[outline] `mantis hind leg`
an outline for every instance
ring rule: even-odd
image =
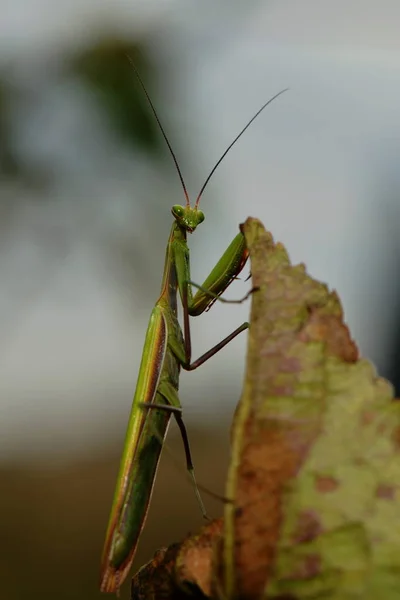
[[[188,435],[182,416],[182,409],[177,390],[169,381],[160,381],[157,391],[157,397],[160,397],[165,400],[165,404],[157,403],[149,403],[143,404],[143,409],[155,409],[167,411],[173,414],[179,428],[184,448],[187,469],[192,481],[196,497],[200,507],[202,514],[205,519],[209,519],[197,484],[191,453]]]

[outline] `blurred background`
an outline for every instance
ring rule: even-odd
[[[400,145],[400,4],[395,0],[328,0],[221,2],[156,1],[26,0],[12,3],[0,0],[0,275],[2,284],[0,295],[0,575],[3,599],[97,598],[100,555],[148,318],[160,287],[165,248],[172,220],[169,207],[184,200],[178,177],[126,55],[132,56],[147,86],[176,153],[191,195],[195,196],[217,159],[250,117],[270,97],[287,86],[291,89],[265,110],[221,164],[201,201],[207,219],[190,240],[193,279],[201,283],[247,216],[257,216],[289,250],[293,262],[305,262],[310,273],[339,291],[347,320],[363,354],[372,359],[380,372],[398,385],[400,291],[397,278],[400,181],[398,164]],[[181,397],[200,484],[222,494],[229,453],[229,425],[241,391],[246,345],[245,334],[196,372],[182,375]],[[162,460],[149,516],[134,566],[139,567],[161,546],[173,543],[203,522],[185,471],[181,441],[172,425]],[[212,311],[193,321],[193,356],[197,357],[248,318],[249,305],[215,305]],[[227,297],[242,297],[250,284],[236,281]],[[220,515],[223,505],[205,497],[210,515]],[[129,597],[129,583],[121,595]]]

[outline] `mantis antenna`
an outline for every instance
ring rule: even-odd
[[[128,59],[143,90],[165,141],[172,157],[179,176],[186,200],[186,206],[190,206],[190,199],[184,179],[175,154],[169,141],[153,103],[136,67],[132,60],[128,55]],[[195,208],[197,208],[203,193],[205,189],[216,170],[230,150],[265,108],[281,95],[285,92],[289,90],[289,88],[285,88],[276,94],[266,102],[262,106],[247,123],[226,149],[213,167],[200,190],[195,203]]]
[[[290,88],[285,88],[276,94],[266,102],[264,104],[255,114],[248,122],[227,148],[218,160],[207,177],[196,199],[195,206],[198,206],[201,197],[206,187],[217,168],[234,145],[249,127],[252,123],[268,105],[285,92]]]

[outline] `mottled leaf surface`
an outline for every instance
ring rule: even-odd
[[[258,220],[248,219],[243,226],[250,252],[253,283],[258,290],[253,295],[245,385],[232,427],[233,445],[226,495],[234,501],[226,507],[223,546],[218,555],[217,576],[227,598],[366,598],[400,598],[400,405],[394,401],[390,384],[377,376],[372,364],[358,357],[358,351],[343,320],[343,313],[337,294],[308,276],[303,265],[291,266],[284,246],[275,242]]]

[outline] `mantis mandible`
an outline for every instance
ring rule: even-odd
[[[161,292],[151,314],[146,334],[140,368],[127,429],[124,446],[102,557],[100,587],[101,591],[117,593],[128,573],[136,551],[138,541],[145,522],[160,456],[172,411],[180,429],[185,449],[187,465],[204,515],[205,511],[196,485],[186,431],[181,416],[181,405],[178,393],[180,369],[194,370],[214,355],[250,325],[246,322],[192,363],[189,316],[197,316],[208,310],[242,270],[248,257],[244,234],[238,233],[202,285],[197,287],[191,280],[187,234],[192,233],[204,220],[204,214],[199,208],[199,203],[205,188],[216,169],[231,148],[260,113],[276,98],[286,90],[282,90],[264,104],[230,144],[211,171],[192,206],[177,160],[148,93],[134,65],[134,70],[147,99],[176,166],[186,200],[185,206],[175,205],[171,208],[174,220],[167,244]],[[177,317],[177,295],[178,291],[183,309],[183,334]],[[192,286],[199,288],[194,295]]]

